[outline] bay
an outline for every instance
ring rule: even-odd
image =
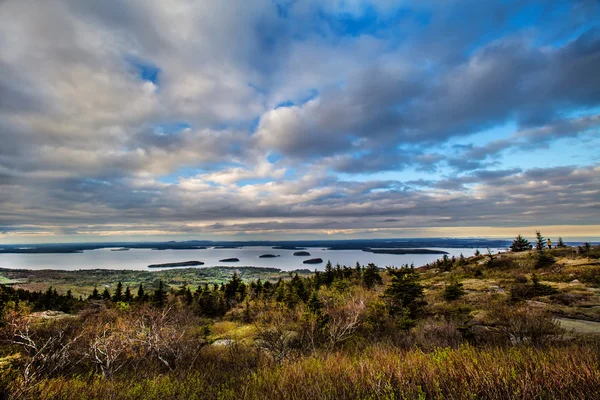
[[[41,270],[42,269],[71,270],[102,269],[129,270],[146,270],[155,271],[163,268],[148,269],[148,265],[189,261],[201,261],[205,264],[196,268],[216,266],[240,266],[273,267],[288,271],[298,269],[323,270],[328,260],[335,264],[354,266],[358,261],[362,266],[371,263],[381,267],[398,267],[405,264],[413,264],[418,267],[443,257],[439,254],[376,254],[359,250],[329,250],[322,248],[306,248],[310,255],[306,257],[293,256],[294,250],[279,250],[264,246],[248,246],[248,247],[220,249],[212,248],[203,249],[175,250],[132,249],[125,251],[112,251],[108,248],[84,251],[80,253],[35,254],[0,254],[0,268]],[[451,248],[427,247],[432,250],[440,250],[448,252],[450,257],[462,254],[466,257],[474,254],[476,248]],[[311,265],[303,264],[303,260],[320,257],[325,261],[321,264]],[[226,258],[237,258],[241,261],[231,263],[218,261]],[[274,258],[258,258],[265,254],[280,255]],[[491,248],[492,253],[497,253],[506,249]],[[479,248],[479,252],[486,253],[487,248]]]

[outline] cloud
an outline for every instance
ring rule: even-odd
[[[228,3],[144,0],[128,1],[10,0],[0,3],[0,221],[4,231],[64,235],[144,231],[178,233],[322,230],[337,232],[400,227],[532,223],[539,217],[549,224],[593,223],[598,201],[597,161],[589,149],[597,146],[600,55],[599,5],[592,1],[565,1],[558,12],[543,2],[528,0],[514,5],[499,1],[407,2],[368,1],[296,2],[256,0]],[[535,150],[550,160],[540,169],[510,164],[504,155],[518,151],[526,156]],[[512,128],[499,135],[488,133],[508,124]],[[574,145],[565,138],[577,138],[586,144]],[[566,143],[559,155],[556,143]]]

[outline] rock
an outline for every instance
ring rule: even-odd
[[[572,280],[570,283],[572,283],[577,284],[581,282],[577,279]]]
[[[212,344],[212,346],[218,346],[216,347],[225,346],[229,346],[236,342],[235,341],[231,339],[221,339],[214,341]]]
[[[549,305],[543,302],[532,300],[526,300],[526,302],[529,306],[534,307],[541,308],[545,308]]]

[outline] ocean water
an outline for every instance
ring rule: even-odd
[[[294,250],[278,250],[262,246],[231,249],[220,249],[166,250],[132,249],[125,251],[112,251],[108,249],[91,250],[80,253],[42,254],[0,254],[0,268],[25,269],[39,270],[44,269],[73,270],[98,269],[151,270],[160,270],[156,268],[149,269],[147,265],[189,261],[200,261],[206,264],[194,268],[217,266],[240,266],[273,267],[288,271],[298,269],[323,270],[328,259],[334,266],[338,263],[342,265],[353,266],[358,262],[362,265],[373,263],[381,267],[398,267],[404,264],[413,264],[418,267],[439,259],[443,255],[431,254],[409,254],[405,255],[375,254],[358,250],[329,250],[321,248],[306,248],[311,255],[307,257],[293,256]],[[442,250],[458,257],[461,253],[465,256],[472,256],[476,248],[446,248],[428,247],[434,250]],[[321,264],[303,264],[303,261],[311,258],[321,258],[325,261]],[[238,258],[240,262],[218,262],[226,258]],[[274,254],[280,256],[275,258],[258,258],[264,254]],[[490,250],[495,253],[504,250],[495,248]],[[480,248],[480,252],[485,253],[488,249]]]

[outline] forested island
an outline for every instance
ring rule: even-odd
[[[196,261],[188,261],[184,262],[165,263],[161,264],[154,264],[148,265],[148,268],[167,268],[180,267],[199,266],[204,265],[204,262]]]

